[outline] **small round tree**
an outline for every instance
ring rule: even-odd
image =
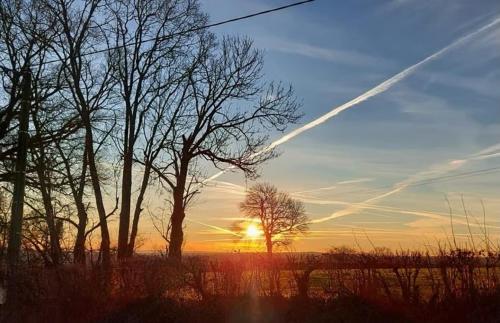
[[[285,245],[291,243],[293,237],[308,230],[308,218],[305,213],[305,209],[302,202],[294,199],[288,194],[284,192],[279,192],[275,186],[265,183],[253,185],[248,191],[245,199],[240,205],[240,209],[246,217],[259,220],[261,225],[268,255],[272,254],[274,246]]]

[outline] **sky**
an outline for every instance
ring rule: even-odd
[[[298,251],[323,251],[343,245],[355,247],[423,248],[451,238],[451,219],[454,233],[460,243],[480,243],[485,231],[494,242],[500,238],[500,170],[496,168],[500,159],[500,22],[476,32],[500,17],[500,2],[494,1],[424,1],[410,0],[376,1],[339,1],[318,0],[308,4],[211,29],[218,35],[241,35],[253,39],[256,47],[264,52],[266,78],[292,84],[302,105],[303,119],[282,134],[272,134],[274,140],[324,115],[467,35],[471,36],[418,66],[390,87],[349,108],[278,146],[279,157],[262,165],[257,182],[269,182],[303,202],[311,222],[309,233],[296,239],[290,249]],[[187,211],[185,250],[230,252],[260,249],[259,241],[238,241],[228,230],[236,219],[242,217],[237,205],[243,200],[246,188],[254,184],[238,172],[227,172],[209,183]],[[214,22],[287,4],[292,1],[234,0],[202,0],[202,6]],[[149,224],[144,224],[145,238],[156,235]],[[153,249],[157,247],[154,243],[146,247]],[[216,172],[208,169],[208,177]]]

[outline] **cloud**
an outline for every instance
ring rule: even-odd
[[[342,185],[362,183],[371,181],[375,180],[372,178],[362,178],[358,179],[342,181],[337,183],[338,185]]]
[[[214,180],[205,184],[206,185],[205,189],[216,194],[218,193],[222,193],[225,199],[227,196],[227,194],[231,194],[241,196],[245,195],[246,189],[244,186],[232,183],[225,181],[220,181]]]
[[[187,221],[201,225],[215,230],[219,232],[235,236],[240,237],[242,236],[236,232],[229,230],[225,228],[213,225],[190,219],[186,219]]]
[[[482,56],[480,61],[482,62],[487,61],[494,58],[498,58],[500,55],[498,49],[500,45],[500,28],[496,28],[490,30],[479,37],[475,42],[475,47],[472,49],[475,51],[481,51]]]
[[[477,161],[484,160],[492,158],[500,157],[500,144],[496,144],[494,145],[487,147],[489,148],[484,149],[477,153],[472,155],[468,158],[464,159],[453,160],[448,163],[448,165],[452,168],[460,167],[471,161]]]
[[[265,48],[275,51],[285,53],[298,55],[328,62],[358,66],[378,66],[376,67],[393,65],[385,59],[372,56],[355,51],[343,50],[330,48],[326,48],[305,43],[285,40],[273,38],[274,39],[263,39]]]
[[[425,72],[420,75],[429,79],[428,84],[441,84],[446,86],[464,90],[480,95],[481,97],[494,98],[499,98],[498,88],[498,84],[495,84],[497,79],[493,72],[482,74],[480,77],[476,76],[467,76],[446,72]]]
[[[393,86],[411,75],[422,66],[438,58],[454,48],[462,45],[472,38],[493,27],[500,23],[500,16],[494,20],[480,28],[466,35],[461,37],[452,43],[417,63],[407,68],[371,89],[351,100],[339,106],[335,107],[327,113],[312,121],[292,131],[271,143],[269,146],[254,154],[253,157],[255,157],[265,153],[303,133],[317,126],[322,124],[332,118],[344,111],[349,109],[375,96],[388,90]],[[229,170],[234,169],[234,167],[229,167],[205,179],[204,183],[211,181],[217,178]]]
[[[313,220],[312,223],[320,223],[348,215],[354,214],[363,209],[368,207],[372,203],[400,192],[415,183],[427,179],[433,179],[431,177],[452,171],[462,167],[470,161],[481,160],[500,156],[500,153],[495,152],[499,145],[500,144],[495,144],[465,158],[460,160],[454,160],[441,164],[436,165],[427,170],[415,174],[410,176],[406,179],[395,184],[393,189],[381,194],[368,199],[361,203],[351,203],[347,208],[335,212],[328,216]],[[427,212],[419,212],[400,210],[399,213],[428,217],[432,217],[439,220],[441,217],[437,218],[436,214]],[[463,221],[459,223],[464,224]],[[387,212],[389,209],[385,209]]]
[[[360,179],[347,180],[338,182],[334,185],[323,187],[312,189],[293,192],[290,194],[294,195],[299,196],[305,193],[313,193],[317,192],[328,191],[336,189],[338,186],[355,184],[367,182],[375,180],[372,178],[358,178]]]

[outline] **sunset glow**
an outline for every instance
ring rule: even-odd
[[[250,239],[254,240],[260,238],[262,235],[262,231],[258,228],[259,227],[255,224],[252,223],[248,225],[245,231],[245,236],[249,239]]]
[[[500,321],[500,0],[383,0],[379,1],[261,0],[143,0],[1,0],[0,5],[0,237],[0,322],[14,322],[215,322],[433,322],[468,323]]]

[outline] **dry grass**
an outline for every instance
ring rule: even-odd
[[[176,322],[238,322],[247,321],[318,322],[325,321],[364,322],[367,316],[374,322],[384,322],[390,317],[392,321],[447,321],[452,319],[461,322],[495,321],[500,318],[498,253],[442,248],[435,254],[408,251],[388,252],[355,252],[344,249],[335,249],[325,254],[276,254],[272,258],[258,254],[235,254],[223,256],[186,257],[182,264],[173,263],[162,257],[142,256],[113,266],[111,275],[105,275],[96,268],[84,268],[72,265],[50,268],[37,265],[27,265],[18,271],[16,294],[2,310],[1,316],[5,322],[86,322],[90,321],[127,322],[171,321]],[[103,284],[103,277],[112,278]]]

